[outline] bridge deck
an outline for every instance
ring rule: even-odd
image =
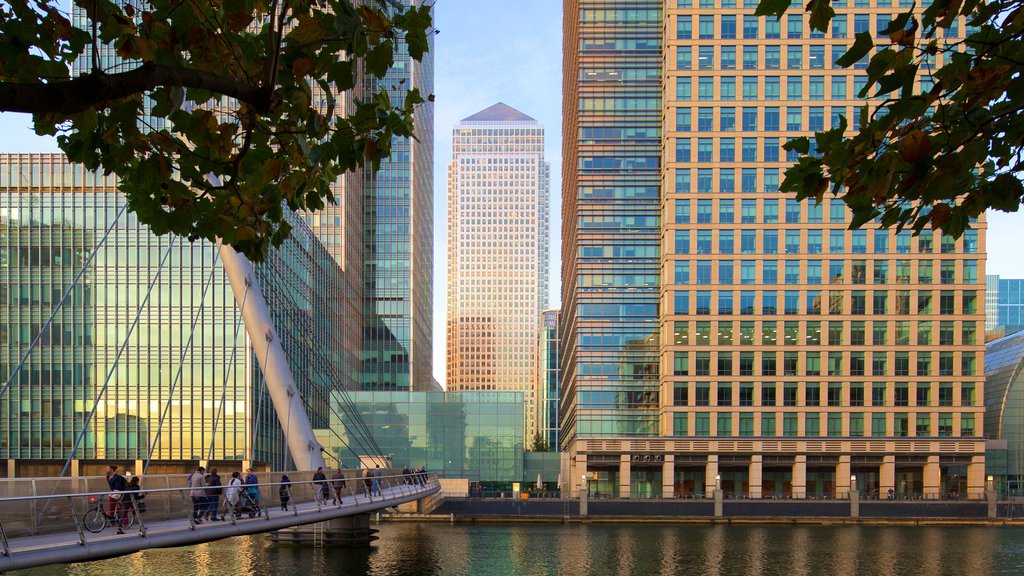
[[[341,506],[326,504],[318,506],[316,502],[303,502],[289,506],[289,511],[282,511],[279,506],[265,508],[264,515],[252,519],[243,513],[232,522],[230,515],[226,521],[206,521],[193,527],[188,518],[165,520],[145,524],[144,530],[138,525],[133,526],[122,535],[116,534],[116,529],[109,526],[97,534],[86,532],[82,543],[77,531],[13,538],[8,541],[8,552],[0,557],[0,572],[52,564],[87,561],[129,554],[143,549],[190,545],[236,536],[261,533],[348,516],[372,512],[423,498],[439,491],[439,483],[433,479],[425,484],[405,484],[383,487],[380,495],[370,496],[365,493],[346,495]]]

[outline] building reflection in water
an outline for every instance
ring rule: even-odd
[[[512,524],[387,523],[379,524],[380,538],[370,549],[305,548],[271,545],[262,537],[234,538],[197,547],[145,551],[131,556],[92,563],[17,572],[18,576],[122,576],[126,574],[157,574],[164,576],[243,574],[248,576],[366,574],[373,576],[475,576],[508,575],[615,576],[622,574],[669,574],[796,576],[815,574],[943,575],[948,574],[1019,574],[1024,561],[1024,527],[741,526],[713,525],[591,524],[520,523]]]

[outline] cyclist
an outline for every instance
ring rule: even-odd
[[[116,522],[118,534],[124,534],[123,528],[127,523],[127,511],[122,503],[122,499],[127,488],[127,483],[124,477],[117,473],[117,466],[110,463],[107,467],[106,477],[110,491],[108,499],[109,511],[108,515]]]

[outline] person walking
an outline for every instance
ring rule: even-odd
[[[109,511],[108,516],[113,518],[116,524],[118,534],[124,534],[123,528],[126,524],[127,518],[126,509],[122,501],[125,495],[127,487],[127,483],[124,477],[117,473],[117,466],[112,464],[107,466],[106,477],[110,491],[108,498],[108,507]]]
[[[243,483],[240,472],[234,471],[224,493],[225,499],[225,514],[228,510],[232,511],[233,516],[237,515],[237,507],[240,497],[240,492]]]
[[[253,468],[248,468],[244,483],[246,486],[246,491],[249,497],[258,505],[261,498],[261,494],[258,486],[259,480]]]
[[[146,509],[144,500],[145,494],[141,492],[140,476],[135,475],[127,482],[126,493],[128,497],[128,501],[126,505],[134,508],[137,514],[143,513]]]
[[[286,511],[288,510],[288,504],[290,501],[290,492],[291,488],[290,479],[286,474],[282,474],[279,489],[279,497],[281,505],[281,510]]]
[[[219,519],[217,515],[220,499],[223,491],[221,479],[217,472],[216,468],[210,468],[209,473],[205,478],[206,486],[206,518],[213,521],[224,521],[223,514]]]
[[[343,503],[342,498],[342,492],[345,482],[345,478],[343,473],[339,467],[332,475],[332,484],[334,495],[333,504],[340,505]]]
[[[381,495],[381,480],[383,472],[378,464],[372,472],[372,495]]]
[[[318,503],[326,500],[326,498],[329,493],[328,485],[326,481],[327,477],[324,473],[323,467],[318,467],[318,468],[312,479],[316,493],[316,499]]]
[[[189,477],[188,482],[190,489],[190,494],[193,505],[193,519],[196,524],[201,524],[206,502],[205,481],[205,467],[199,465],[194,473]]]

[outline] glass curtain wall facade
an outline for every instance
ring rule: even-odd
[[[1024,279],[1016,279],[1002,278],[997,275],[987,275],[986,280],[987,285],[986,300],[986,333],[989,338],[998,338],[1024,331]]]
[[[576,439],[606,437],[658,437],[659,276],[661,233],[660,225],[663,2],[648,0],[568,0],[564,3],[563,94],[563,185],[561,363],[563,378],[560,420],[562,447],[571,446]]]
[[[488,482],[520,481],[523,474],[523,394],[511,392],[447,392],[358,391],[343,396],[337,393],[333,396],[338,416],[332,416],[331,425],[337,435],[326,439],[333,454],[348,468],[357,467],[370,445],[367,435],[370,431],[382,453],[389,457],[393,467],[426,468],[447,478],[459,478]],[[359,414],[367,426],[362,429],[352,418],[351,414]]]
[[[125,211],[0,402],[0,456],[48,465],[34,469],[38,475],[58,474],[83,426],[86,432],[76,456],[82,463],[81,473],[101,473],[104,461],[132,463],[149,458],[161,462],[149,470],[183,471],[181,461],[252,461],[274,466],[285,465],[284,439],[256,360],[250,352],[233,295],[213,246],[155,235]],[[5,382],[125,202],[112,179],[67,163],[60,154],[0,154],[0,372]],[[255,270],[314,427],[327,426],[328,394],[342,370],[338,327],[343,323],[341,273],[329,255],[297,217],[292,217],[293,235]],[[95,404],[96,413],[87,428],[84,421]]]
[[[985,424],[986,438],[1006,440],[1006,488],[1016,493],[1024,489],[1024,331],[988,343],[986,352],[985,411]]]
[[[558,417],[559,413],[560,386],[559,336],[558,310],[545,310],[541,316],[541,324],[538,342],[536,389],[535,393],[537,398],[536,432],[540,434],[550,451],[558,451],[560,447],[560,430]]]
[[[830,199],[818,207],[779,193],[780,178],[796,158],[780,148],[789,138],[834,126],[840,116],[856,119],[866,60],[847,70],[831,64],[850,46],[854,32],[883,30],[897,9],[887,0],[833,3],[838,15],[827,35],[810,31],[798,6],[779,20],[754,17],[755,0],[681,0],[669,3],[664,13],[664,69],[661,162],[660,352],[657,441],[575,442],[575,464],[596,472],[621,496],[709,494],[716,484],[729,495],[802,497],[846,494],[852,486],[869,496],[892,489],[900,497],[938,497],[951,491],[980,498],[983,491],[984,221],[956,240],[926,231],[919,237],[869,226],[851,231],[844,203]],[[579,421],[589,408],[586,392],[570,389],[583,378],[569,373],[574,355],[579,372],[589,364],[580,318],[587,309],[586,292],[568,290],[563,301],[566,378],[563,429],[581,428]],[[566,197],[584,187],[572,181],[587,176],[587,93],[566,90],[566,123],[568,166],[577,166],[576,175],[566,175]],[[571,70],[573,60],[586,63],[588,9],[567,1],[567,41],[566,80],[599,77],[599,71]],[[566,240],[565,285],[583,281],[587,250]],[[609,19],[627,5],[639,15],[641,2],[599,2],[593,12]],[[585,224],[588,206],[577,198],[575,207],[567,200],[564,222]],[[620,84],[610,82],[601,95],[612,103]],[[606,252],[628,247],[611,237]],[[630,30],[632,24],[618,23],[614,30]],[[626,436],[612,428],[603,437]]]
[[[416,139],[396,139],[392,144],[392,153],[375,174],[367,168],[361,180],[363,270],[362,275],[363,329],[359,381],[364,390],[430,390],[432,381],[433,233],[433,161],[434,107],[431,101],[417,107],[415,118]],[[382,86],[388,87],[390,99],[396,106],[401,105],[409,88],[418,88],[424,97],[433,93],[433,34],[428,34],[430,49],[421,63],[411,59],[404,41],[396,42],[394,65],[383,79],[376,81],[365,75],[361,93],[368,95]],[[406,4],[423,4],[423,0],[401,0]]]
[[[536,120],[500,102],[461,121],[453,130],[453,159],[448,168],[448,253],[447,382],[449,391],[489,390],[522,392],[526,400],[524,432],[531,435],[536,429],[537,397],[535,393],[538,316],[547,304],[548,263],[547,259],[549,166],[544,159],[544,129]]]

